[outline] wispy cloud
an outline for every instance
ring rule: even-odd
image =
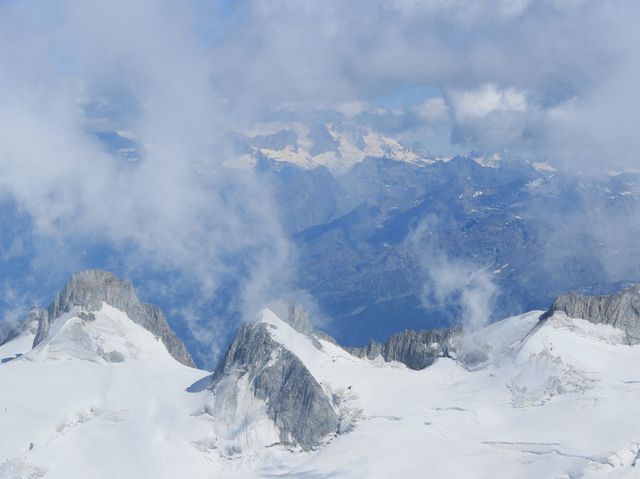
[[[215,64],[202,38],[196,34],[197,4],[179,6],[172,2],[143,2],[132,4],[117,1],[106,4],[99,2],[32,2],[37,14],[14,1],[0,5],[3,36],[0,48],[0,64],[5,73],[0,81],[0,149],[0,186],[33,221],[33,234],[50,245],[36,251],[33,274],[45,276],[48,268],[66,270],[82,263],[82,250],[73,249],[83,242],[100,241],[122,252],[124,269],[134,271],[147,268],[174,272],[180,282],[192,284],[205,298],[216,294],[221,283],[237,269],[239,280],[246,282],[238,309],[245,309],[269,295],[268,290],[287,283],[288,263],[287,243],[267,189],[251,172],[223,168],[230,154],[219,140],[227,114],[218,106],[225,100],[215,89]],[[139,146],[139,159],[129,163],[104,147],[94,134],[101,129],[127,131]],[[72,256],[73,262],[63,261],[64,256]]]
[[[438,219],[434,217],[426,217],[408,236],[404,244],[418,260],[423,276],[423,282],[420,294],[421,302],[427,310],[435,308],[453,311],[455,321],[461,324],[466,331],[473,332],[489,324],[492,320],[499,319],[494,317],[493,312],[499,290],[492,280],[491,274],[484,265],[475,264],[467,259],[449,257],[444,251],[440,251],[432,240],[435,231],[438,227]]]
[[[640,68],[636,52],[639,3],[632,1],[487,0],[371,1],[172,2],[167,0],[87,2],[31,0],[0,3],[0,190],[32,219],[36,250],[30,275],[37,277],[59,263],[68,270],[85,262],[77,246],[83,239],[108,245],[125,255],[120,265],[131,271],[151,267],[172,272],[179,282],[196,283],[205,297],[215,295],[225,277],[243,270],[241,311],[248,311],[288,282],[293,255],[267,187],[246,170],[224,168],[235,155],[224,140],[224,131],[248,129],[260,121],[286,115],[287,105],[298,105],[297,113],[325,108],[390,129],[401,138],[446,137],[465,146],[505,146],[530,151],[570,167],[624,168],[637,165],[638,137],[634,129],[640,109],[636,92]],[[106,148],[95,133],[118,131],[135,145],[136,155],[126,158]],[[478,275],[465,288],[488,288]],[[448,264],[444,269],[468,276],[464,269]],[[3,255],[19,254],[20,242]],[[467,297],[471,312],[474,295]]]

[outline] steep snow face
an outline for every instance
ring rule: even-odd
[[[637,477],[640,443],[636,418],[640,413],[640,377],[636,366],[640,360],[640,346],[626,344],[624,332],[607,324],[596,324],[557,313],[540,322],[541,311],[510,318],[461,338],[456,357],[442,358],[423,370],[412,370],[399,363],[357,358],[320,335],[297,329],[266,309],[255,324],[268,334],[264,339],[277,345],[270,364],[281,354],[290,353],[306,368],[341,419],[337,432],[327,436],[318,449],[305,452],[282,443],[282,435],[269,413],[269,398],[258,398],[252,391],[249,376],[231,362],[212,393],[207,373],[183,366],[174,360],[157,338],[116,309],[104,305],[92,318],[83,318],[80,311],[72,312],[53,323],[48,337],[33,350],[0,366],[0,431],[0,477],[89,478],[180,477],[339,477],[343,478],[422,477],[531,477]],[[109,361],[112,351],[122,354],[124,362]],[[218,400],[232,397],[232,403]]]

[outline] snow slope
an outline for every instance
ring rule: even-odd
[[[30,350],[35,337],[36,328],[32,327],[26,328],[18,335],[11,340],[5,343],[0,345],[0,363],[8,362],[23,354],[25,352]]]
[[[119,311],[105,304],[93,319],[82,319],[78,310],[57,319],[47,340],[22,356],[0,365],[0,432],[0,479],[9,478],[258,477],[323,478],[430,477],[516,478],[565,477],[639,477],[640,430],[638,426],[640,382],[640,346],[625,346],[620,330],[557,314],[540,324],[538,311],[504,320],[463,338],[459,359],[443,358],[424,370],[413,371],[400,364],[356,358],[330,341],[300,333],[266,309],[258,319],[266,323],[272,338],[299,357],[333,402],[349,432],[329,437],[319,450],[302,452],[278,445],[264,448],[277,437],[264,412],[264,406],[248,395],[242,400],[248,421],[229,422],[221,410],[212,410],[212,392],[206,388],[208,373],[181,365],[168,355],[162,343]],[[225,446],[249,424],[260,424],[250,448],[233,455]]]
[[[134,323],[123,313],[105,304],[92,321],[85,321],[78,317],[78,310],[57,319],[46,340],[19,358],[1,365],[0,373],[3,389],[0,399],[0,460],[0,477],[93,478],[114,477],[178,477],[186,463],[195,471],[207,474],[211,468],[190,442],[207,433],[207,424],[190,415],[198,408],[198,396],[185,393],[186,388],[205,374],[201,371],[187,368],[171,358],[162,343],[140,326]]]
[[[640,376],[633,366],[640,358],[640,348],[623,345],[623,332],[610,327],[558,315],[536,330],[540,312],[533,312],[497,323],[465,339],[464,348],[480,349],[485,352],[486,362],[467,367],[452,359],[441,359],[434,365],[421,371],[412,371],[399,365],[377,363],[353,358],[331,343],[321,340],[323,352],[303,344],[304,336],[279,323],[275,335],[295,350],[327,389],[342,396],[345,408],[359,418],[353,432],[339,436],[327,446],[293,468],[285,477],[465,477],[603,477],[637,477],[640,473],[634,466],[640,445],[640,430],[634,420],[639,411]],[[274,318],[267,314],[266,320],[274,323]]]

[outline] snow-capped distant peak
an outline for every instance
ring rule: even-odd
[[[557,171],[557,169],[551,165],[548,161],[543,161],[545,162],[534,162],[532,163],[532,167],[537,171],[544,173],[553,173]]]
[[[422,165],[434,163],[435,159],[429,154],[420,150],[406,147],[396,140],[370,128],[346,124],[329,123],[309,126],[298,123],[286,124],[278,123],[263,125],[259,128],[243,133],[249,145],[256,153],[276,162],[289,162],[306,169],[324,166],[333,171],[340,172],[345,171],[368,157],[380,157]],[[241,162],[249,165],[251,155],[244,155]]]
[[[627,169],[617,170],[608,170],[607,173],[609,176],[614,177],[626,174],[633,174],[635,175],[640,174],[640,168],[625,168]]]
[[[502,156],[497,152],[485,154],[477,150],[473,150],[470,154],[469,157],[474,161],[480,165],[487,168],[498,168],[500,163],[502,160]]]

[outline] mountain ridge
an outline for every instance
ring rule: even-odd
[[[352,354],[315,329],[300,305],[283,303],[273,307],[282,317],[265,308],[255,321],[242,325],[215,373],[190,368],[174,360],[155,336],[118,309],[103,302],[99,310],[91,313],[76,305],[53,322],[46,339],[25,354],[0,364],[0,381],[11,385],[0,397],[0,428],[9,428],[14,434],[0,436],[0,477],[61,477],[98,470],[109,477],[134,478],[142,469],[160,478],[188,473],[190,477],[335,477],[374,478],[398,474],[416,478],[415,470],[438,477],[483,477],[498,467],[509,477],[580,474],[587,478],[633,477],[637,445],[636,427],[628,418],[640,413],[637,378],[633,366],[640,358],[638,345],[629,345],[622,322],[595,316],[585,319],[569,317],[558,302],[546,311],[532,311],[471,331],[450,330],[405,332]],[[604,306],[616,303],[615,295],[596,298],[588,311],[624,311]],[[635,286],[621,293],[630,303],[640,298],[640,287]],[[40,396],[45,390],[48,408],[43,414]]]
[[[99,310],[104,302],[126,313],[132,320],[160,338],[172,357],[183,364],[195,368],[195,363],[183,343],[172,330],[160,308],[156,306],[139,302],[131,282],[121,280],[112,273],[102,270],[89,269],[75,273],[46,310],[39,308],[32,313],[38,321],[38,328],[34,341],[34,348],[47,337],[51,324],[62,315],[69,312],[75,307],[79,307],[90,313]]]

